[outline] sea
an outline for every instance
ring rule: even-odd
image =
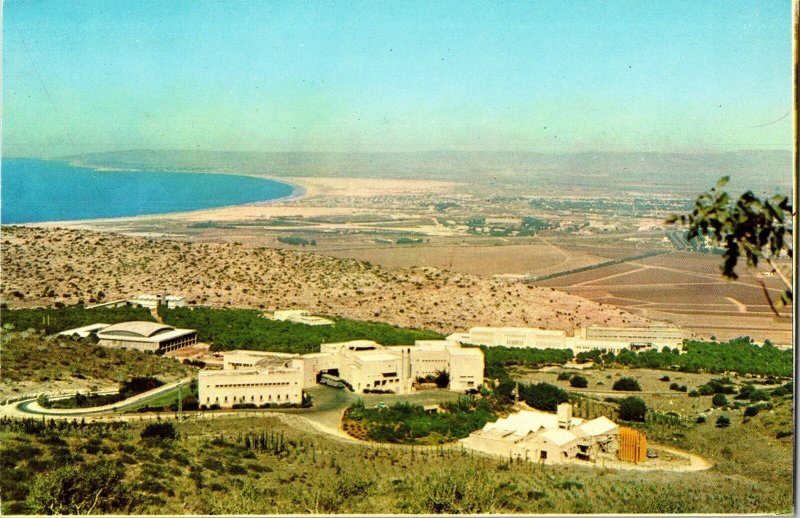
[[[0,173],[0,223],[11,224],[137,216],[187,211],[275,200],[298,194],[294,186],[272,180],[231,174],[121,171],[105,171],[73,166],[64,161],[17,158],[2,158]]]

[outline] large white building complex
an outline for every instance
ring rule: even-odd
[[[374,391],[404,394],[414,392],[415,380],[444,371],[449,373],[449,390],[463,392],[478,388],[483,382],[484,360],[482,350],[475,348],[462,348],[460,344],[447,341],[417,341],[414,345],[386,346],[367,340],[358,340],[349,342],[321,344],[320,352],[303,355],[249,351],[232,351],[224,353],[224,366],[222,370],[203,370],[199,376],[199,404],[226,406],[242,403],[265,404],[301,403],[303,389],[317,384],[323,374],[340,380],[352,390],[361,393]]]
[[[570,349],[575,353],[589,351],[595,349],[603,349],[618,352],[625,349],[635,350],[668,347],[673,348],[681,346],[684,338],[682,330],[674,327],[656,326],[636,328],[590,326],[578,329],[573,336],[567,336],[566,331],[516,327],[473,327],[466,333],[458,333],[448,336],[448,340],[473,345],[514,347],[521,348],[539,348]]]
[[[573,417],[571,403],[558,404],[557,414],[531,410],[523,410],[487,424],[480,430],[461,440],[465,447],[506,458],[518,458],[546,464],[555,464],[578,460],[596,462],[603,458],[638,462],[645,460],[646,442],[644,435],[632,429],[621,428],[605,416],[589,420]]]

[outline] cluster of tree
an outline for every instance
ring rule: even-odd
[[[547,365],[562,365],[573,359],[573,352],[568,349],[540,349],[526,348],[492,347],[481,346],[484,356],[486,377],[497,379],[508,377],[505,367],[512,365],[520,365],[535,368]]]
[[[367,430],[367,436],[372,440],[380,442],[413,444],[433,434],[437,434],[446,440],[466,437],[471,432],[481,428],[488,422],[496,419],[488,400],[463,397],[457,401],[442,404],[443,412],[435,413],[427,413],[422,406],[407,402],[398,402],[387,408],[366,408],[362,400],[357,401],[347,410],[347,419],[363,421]]]
[[[430,374],[423,377],[419,376],[415,379],[419,383],[435,383],[438,388],[448,388],[450,380],[450,375],[448,371],[443,370],[439,370],[434,374]]]
[[[280,236],[276,239],[282,243],[297,246],[316,246],[317,244],[316,240],[314,239],[309,240],[301,237],[293,236]]]
[[[31,308],[8,310],[2,310],[2,318],[3,326],[7,329],[25,330],[30,329],[44,330],[46,334],[51,334],[100,322],[111,324],[133,320],[154,321],[153,317],[147,309],[139,307],[125,306],[114,308],[100,308],[86,309],[82,304],[57,308]]]
[[[793,363],[791,350],[782,350],[775,347],[767,340],[762,347],[752,343],[748,337],[741,337],[724,343],[696,341],[686,341],[684,345],[685,353],[681,354],[677,349],[664,348],[660,352],[655,350],[636,352],[624,349],[618,353],[596,350],[578,353],[576,360],[581,361],[590,360],[598,364],[610,366],[615,364],[638,368],[677,370],[684,372],[737,372],[743,374],[758,374],[784,376],[791,376]]]
[[[298,353],[318,352],[320,342],[339,342],[360,339],[372,340],[385,345],[413,344],[415,340],[426,339],[442,339],[442,334],[427,330],[400,328],[385,323],[358,321],[334,318],[335,326],[312,326],[285,321],[278,321],[265,318],[260,311],[245,309],[219,309],[199,308],[187,308],[161,309],[160,313],[166,323],[178,327],[197,329],[199,340],[212,343],[212,350],[246,349]]]
[[[619,418],[626,421],[645,422],[646,418],[647,408],[645,402],[640,398],[632,396],[622,399],[619,403]]]
[[[557,405],[568,401],[569,397],[567,392],[555,385],[543,382],[541,383],[529,384],[519,383],[509,378],[503,378],[494,390],[494,394],[498,401],[505,404],[514,402],[515,394],[520,400],[524,400],[528,405],[539,410],[553,412],[557,410]]]

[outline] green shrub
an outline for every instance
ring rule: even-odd
[[[571,386],[577,388],[584,388],[588,387],[588,381],[584,376],[576,375],[571,378],[570,383]]]
[[[707,421],[706,416],[702,415],[701,415],[697,417],[696,422],[697,424],[701,424],[706,422]]]
[[[744,413],[744,417],[755,417],[759,412],[761,408],[757,405],[752,405],[754,406],[749,406],[745,409]]]
[[[629,377],[624,377],[619,379],[613,384],[612,389],[616,391],[641,391],[641,387],[636,379]]]
[[[151,423],[147,425],[140,435],[142,439],[154,438],[157,439],[176,439],[178,436],[175,428],[172,423],[162,422],[155,423]]]
[[[637,397],[632,396],[621,400],[619,408],[619,415],[620,419],[628,421],[644,422],[645,420],[647,409],[645,402],[641,399]]]
[[[721,415],[717,418],[716,422],[716,426],[720,428],[722,428],[730,426],[730,418],[725,415]]]
[[[563,371],[558,374],[557,379],[557,380],[562,381],[570,380],[574,374],[567,371]]]
[[[712,401],[712,405],[716,407],[720,407],[728,405],[728,401],[725,395],[721,394],[717,394],[713,396]]]

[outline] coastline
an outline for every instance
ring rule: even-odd
[[[266,207],[274,204],[298,201],[311,195],[313,189],[299,182],[271,176],[233,172],[211,171],[183,171],[179,170],[161,171],[146,171],[134,168],[115,168],[83,164],[73,160],[53,158],[35,158],[35,160],[54,162],[62,162],[71,167],[88,169],[93,171],[110,173],[119,172],[131,173],[146,172],[173,174],[205,174],[247,177],[276,182],[291,187],[292,191],[288,196],[259,201],[188,210],[103,218],[76,219],[64,220],[51,220],[21,223],[2,223],[3,226],[8,225],[32,227],[56,227],[97,229],[93,224],[101,224],[134,222],[156,218],[175,218],[184,215],[203,213],[209,211],[223,210],[240,207]]]

